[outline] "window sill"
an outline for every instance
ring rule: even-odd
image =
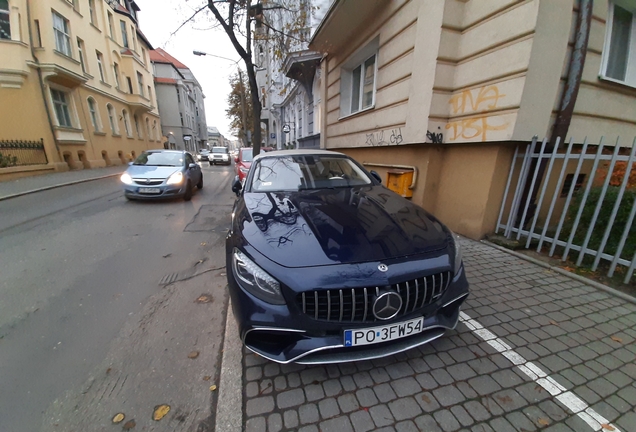
[[[101,131],[94,131],[93,134],[99,136],[106,136],[106,133]]]
[[[101,29],[98,28],[95,24],[91,22],[90,25],[96,30],[101,33]]]
[[[132,136],[127,136],[128,139],[132,140],[136,139]]]
[[[57,125],[58,126],[54,126],[54,128],[55,130],[73,132],[83,132],[83,129],[79,128],[65,126],[61,126]]]
[[[81,65],[81,63],[77,60],[66,54],[57,50],[58,49],[54,49],[53,52],[57,55],[62,57],[76,64],[77,65]]]
[[[375,108],[375,106],[374,104],[369,107],[363,109],[354,113],[349,114],[342,116],[338,118],[338,121],[348,119],[355,116],[362,114]]]
[[[636,83],[629,83],[612,78],[606,76],[602,74],[599,74],[598,78],[600,80],[608,82],[630,88],[631,89],[636,89]]]
[[[112,86],[106,82],[101,80],[100,79],[101,84],[102,84],[107,87],[111,88]]]
[[[21,45],[28,48],[28,44],[18,40],[8,39],[0,39],[0,43],[4,43],[11,44]]]
[[[110,136],[114,137],[119,138],[122,136],[120,134],[114,133]]]

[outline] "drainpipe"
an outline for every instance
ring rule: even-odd
[[[548,153],[553,150],[557,137],[562,144],[567,136],[580,86],[587,51],[592,17],[593,0],[579,0],[579,11],[576,24],[574,46],[569,62],[567,78],[559,103],[559,108],[549,141],[544,152]],[[529,212],[526,218],[527,223],[531,222],[536,210],[536,203],[539,187],[535,187],[531,195],[529,190],[532,182],[527,181],[525,186],[521,201],[522,204],[530,201]],[[540,164],[537,175],[537,179],[543,179],[547,165],[547,159],[543,159]],[[536,168],[537,160],[533,160],[527,175],[531,176]],[[518,225],[522,216],[520,211],[516,222]]]
[[[31,53],[35,63],[43,99],[43,101],[54,143],[58,154],[58,158],[60,161],[64,161],[61,155],[58,141],[56,135],[55,129],[50,110],[50,108],[47,102],[46,91],[39,60],[36,55],[33,40],[31,12],[31,0],[26,0],[27,18],[28,23],[27,28],[29,34],[29,38]]]

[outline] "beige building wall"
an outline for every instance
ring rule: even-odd
[[[17,41],[0,40],[0,98],[3,102],[0,106],[3,120],[12,119],[0,128],[0,140],[39,140],[43,137],[49,164],[45,166],[17,167],[0,169],[0,180],[54,169],[58,170],[92,168],[125,163],[145,149],[162,147],[160,125],[148,52],[150,46],[139,33],[135,22],[121,6],[119,13],[104,0],[94,0],[92,11],[88,1],[44,0],[10,0],[12,23],[11,28],[12,38],[17,37]],[[54,28],[54,14],[64,19],[70,50],[58,50]],[[53,91],[63,91],[68,106],[70,125],[57,118]],[[124,23],[129,47],[124,46],[120,21]],[[14,15],[19,25],[14,26]]]
[[[310,48],[326,54],[321,66],[324,73],[322,147],[345,152],[366,163],[411,166],[418,172],[411,200],[422,205],[459,233],[478,238],[494,230],[514,149],[520,143],[528,143],[535,134],[541,138],[550,135],[566,76],[573,42],[578,3],[573,0],[446,0],[442,1],[402,0],[383,2],[376,0],[337,1],[312,40]],[[636,136],[636,89],[599,79],[608,2],[601,0],[595,2],[588,54],[570,131],[576,141],[581,143],[585,136],[615,135]],[[343,89],[347,84],[347,69],[360,53],[374,46],[377,54],[374,106],[351,115],[343,115]],[[386,179],[386,167],[375,168]]]

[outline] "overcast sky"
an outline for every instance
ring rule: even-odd
[[[203,5],[203,1],[192,0],[188,1],[160,0],[135,0],[141,10],[138,15],[140,28],[155,48],[162,48],[190,68],[201,85],[206,97],[205,101],[206,121],[208,126],[215,126],[227,138],[233,139],[225,112],[227,105],[227,97],[230,91],[229,76],[236,71],[236,65],[230,61],[208,56],[199,57],[192,54],[193,50],[202,51],[212,54],[237,60],[240,58],[223,30],[217,29],[210,30],[211,24],[201,20],[185,26],[174,36],[169,36],[194,13],[193,7]]]

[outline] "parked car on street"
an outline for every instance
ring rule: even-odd
[[[208,161],[209,155],[210,155],[210,151],[206,149],[200,149],[197,155],[197,160],[200,161]]]
[[[230,155],[227,147],[218,147],[214,146],[216,147],[212,147],[212,150],[209,156],[209,160],[210,164],[218,164],[231,165],[231,160]]]
[[[203,187],[203,175],[200,167],[195,161],[193,156],[189,152],[174,150],[161,150],[143,151],[120,177],[124,187],[124,194],[127,199],[156,199],[176,197],[182,197],[187,201],[191,199],[195,184],[199,190]]]
[[[244,180],[250,168],[253,156],[253,149],[250,147],[243,147],[238,149],[238,153],[235,159],[235,171],[237,176],[240,181]]]
[[[290,150],[263,153],[254,158],[244,183],[236,179],[231,187],[238,196],[234,206],[230,230],[226,239],[226,271],[234,314],[239,324],[240,336],[247,348],[275,362],[330,363],[378,358],[401,352],[436,339],[457,325],[460,306],[470,293],[462,262],[461,250],[455,235],[437,219],[415,204],[384,187],[378,174],[368,172],[357,162],[341,153],[316,150]]]

